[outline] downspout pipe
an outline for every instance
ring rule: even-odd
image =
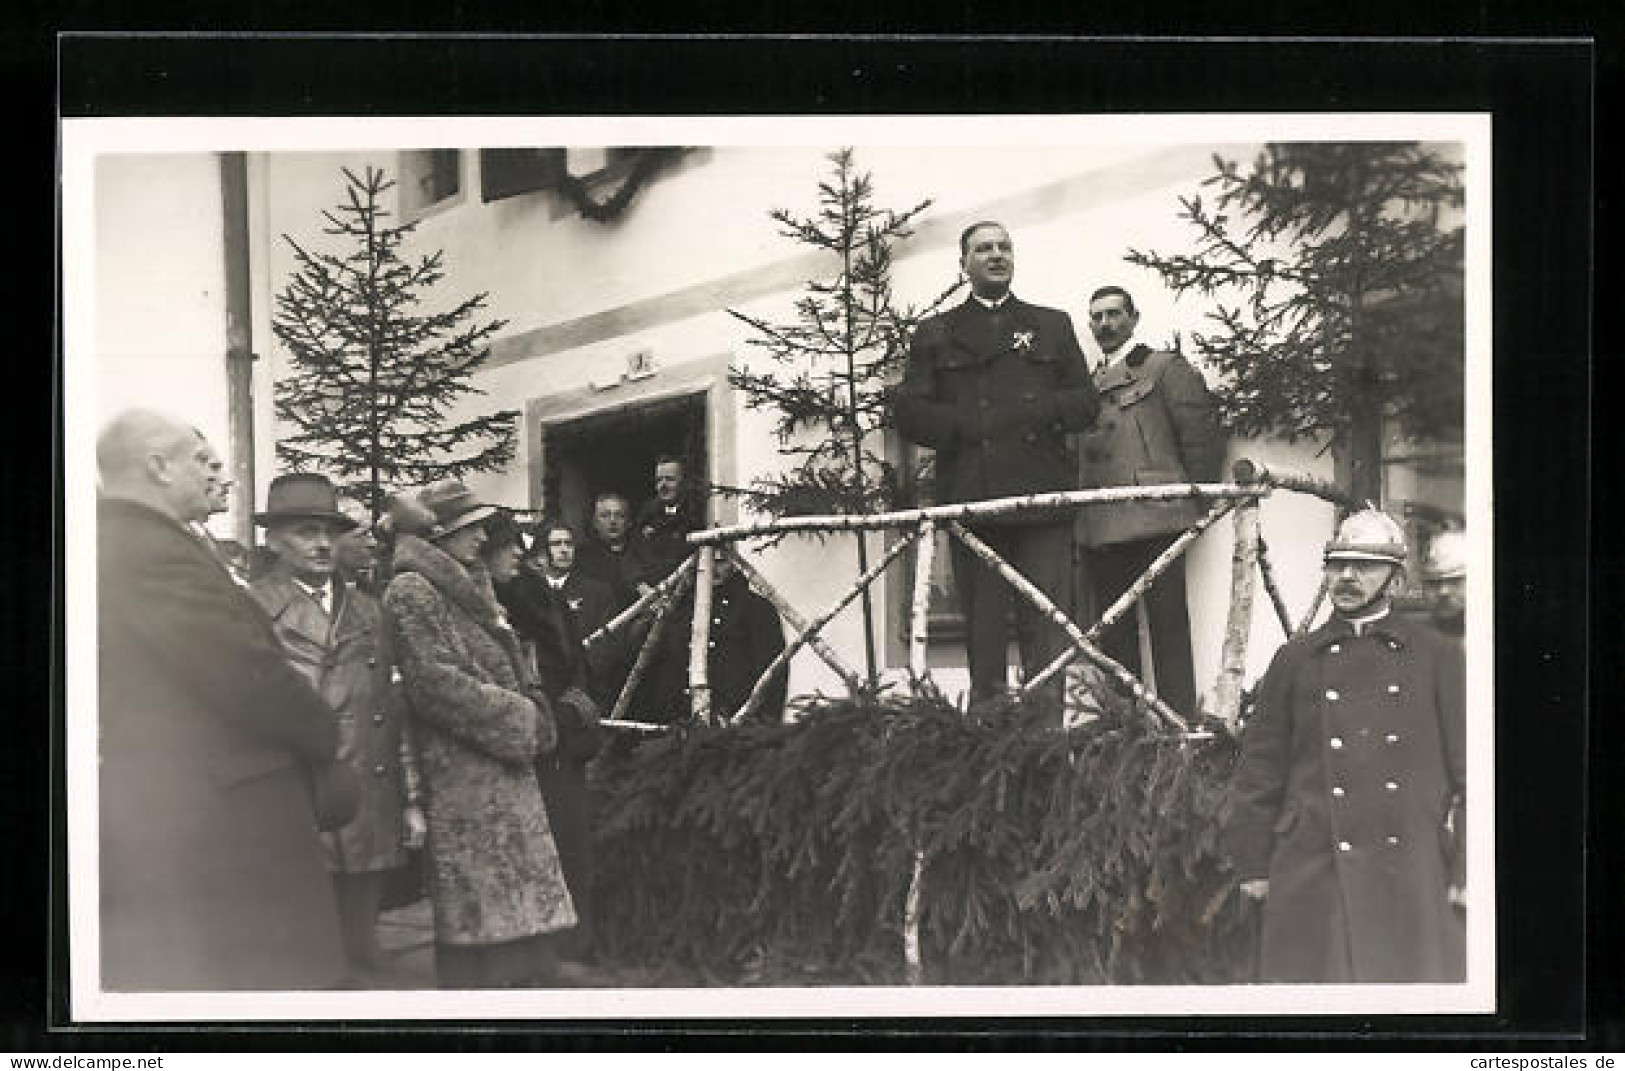
[[[231,500],[230,519],[233,536],[246,547],[254,546],[252,519],[254,493],[253,364],[256,358],[252,346],[250,272],[246,153],[228,152],[220,154],[221,186],[223,202],[223,235],[227,347],[225,355],[228,389],[228,433],[230,442]]]

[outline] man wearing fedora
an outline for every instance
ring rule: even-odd
[[[335,714],[339,731],[338,757],[355,771],[361,784],[361,800],[354,818],[342,827],[323,834],[352,980],[360,983],[387,982],[390,977],[375,929],[386,874],[406,863],[406,849],[421,844],[426,824],[417,800],[418,781],[404,715],[391,686],[392,650],[379,602],[335,572],[335,547],[357,522],[340,511],[333,485],[319,474],[279,475],[269,487],[266,509],[253,519],[266,530],[265,541],[274,561],[269,573],[253,581],[251,591],[270,616],[290,664],[319,692]]]
[[[111,991],[316,989],[337,984],[345,973],[336,911],[319,844],[313,783],[327,771],[331,822],[346,819],[344,788],[354,809],[354,780],[335,758],[339,738],[332,714],[315,690],[289,666],[267,615],[187,526],[208,516],[219,463],[201,433],[164,414],[136,408],[117,415],[98,438],[99,858],[101,985]]]
[[[1403,578],[1407,547],[1401,526],[1379,510],[1351,514],[1325,549],[1325,578],[1334,613],[1325,625],[1281,647],[1258,687],[1254,711],[1246,723],[1226,839],[1243,894],[1263,902],[1259,980],[1283,982],[1450,982],[1464,978],[1463,918],[1465,876],[1460,809],[1464,794],[1464,670],[1460,648],[1428,626],[1394,613],[1390,599]]]

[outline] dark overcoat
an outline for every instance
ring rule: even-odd
[[[657,498],[651,498],[641,506],[633,522],[628,550],[623,565],[626,577],[634,587],[639,584],[658,585],[689,557],[694,548],[687,543],[686,535],[703,527],[701,511],[685,498],[668,506]]]
[[[1098,488],[1217,481],[1222,473],[1225,445],[1215,402],[1202,377],[1181,355],[1153,350],[1143,344],[1094,372],[1094,383],[1101,400],[1100,416],[1082,438],[1081,484],[1086,488]],[[1200,500],[1178,500],[1164,503],[1115,503],[1087,507],[1079,511],[1077,532],[1083,545],[1096,547],[1179,532],[1203,516],[1209,507]]]
[[[402,534],[395,549],[394,572],[384,602],[411,711],[428,832],[427,848],[437,941],[455,945],[488,945],[560,930],[577,921],[532,765],[540,752],[552,750],[556,740],[550,705],[525,665],[518,643],[489,589],[441,549],[415,536]]]
[[[707,674],[713,715],[731,718],[746,701],[761,675],[786,646],[780,617],[770,602],[751,589],[743,574],[736,573],[713,588]],[[672,723],[687,718],[693,707],[688,675],[692,635],[693,599],[690,593],[676,605],[661,641],[662,649],[650,671],[655,709],[653,719]],[[777,724],[783,721],[788,685],[788,666],[776,671],[752,720],[757,723]]]
[[[1282,647],[1259,686],[1255,710],[1245,730],[1227,841],[1241,879],[1268,877],[1270,887],[1264,904],[1260,974],[1265,981],[1378,982],[1455,981],[1464,977],[1463,923],[1447,900],[1446,889],[1465,877],[1461,830],[1449,818],[1464,798],[1464,672],[1461,651],[1430,629],[1392,613],[1357,634],[1340,618]]]
[[[391,869],[406,863],[403,814],[408,784],[405,766],[413,761],[405,733],[406,714],[391,685],[392,644],[378,600],[336,577],[332,581],[336,595],[333,615],[329,617],[283,568],[253,582],[251,590],[271,618],[292,666],[320,693],[336,717],[339,734],[338,758],[355,769],[361,789],[356,817],[340,829],[323,834],[330,870],[353,873]]]
[[[625,545],[618,551],[612,549],[595,535],[590,534],[579,543],[575,563],[575,573],[594,578],[608,586],[617,611],[631,604],[637,597],[629,574],[631,566],[627,563],[631,548]]]
[[[113,990],[210,990],[315,988],[335,984],[344,974],[343,945],[312,806],[310,772],[333,761],[338,740],[333,717],[311,687],[290,667],[264,612],[205,546],[172,519],[133,501],[102,500],[98,513],[98,598],[100,731],[99,828],[102,985]]]
[[[1060,310],[1031,305],[1012,296],[993,314],[974,299],[921,323],[913,336],[903,381],[893,393],[893,411],[899,432],[909,441],[936,449],[936,496],[943,503],[1075,489],[1077,473],[1066,435],[1085,429],[1095,418],[1099,403],[1069,316]]]

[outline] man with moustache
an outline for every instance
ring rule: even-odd
[[[1181,355],[1131,343],[1140,317],[1127,290],[1107,285],[1090,296],[1090,328],[1105,358],[1092,377],[1102,405],[1100,417],[1082,439],[1082,487],[1091,488],[1218,481],[1226,450],[1215,403],[1202,377]],[[1208,503],[1190,499],[1160,502],[1098,504],[1079,511],[1077,525],[1080,544],[1085,548],[1096,613],[1103,613],[1183,531],[1207,512]],[[1178,557],[1143,596],[1154,667],[1143,667],[1135,615],[1127,615],[1102,634],[1101,649],[1129,669],[1140,673],[1177,712],[1194,713],[1196,700],[1184,558]]]
[[[1333,613],[1326,625],[1281,647],[1258,687],[1254,710],[1245,727],[1226,839],[1243,894],[1263,902],[1259,980],[1282,982],[1449,982],[1464,978],[1465,859],[1460,815],[1465,791],[1463,662],[1460,647],[1425,624],[1394,613],[1390,599],[1404,576],[1406,549],[1402,528],[1380,510],[1350,515],[1325,550],[1325,572]]]
[[[427,823],[419,805],[417,769],[406,733],[406,714],[391,684],[392,647],[379,602],[337,571],[339,546],[358,522],[340,511],[332,483],[318,473],[277,476],[268,489],[266,510],[253,519],[266,530],[266,545],[274,560],[269,573],[253,581],[251,591],[271,618],[290,664],[319,692],[335,714],[339,731],[338,758],[356,772],[361,788],[360,804],[351,822],[322,835],[328,868],[331,873],[352,981],[361,984],[388,984],[391,972],[377,938],[376,923],[387,875],[407,862],[406,849],[422,845]],[[347,568],[358,568],[361,546],[349,542],[343,551]]]
[[[909,441],[935,449],[937,497],[943,504],[1074,489],[1077,471],[1066,441],[1066,434],[1083,430],[1093,421],[1100,406],[1070,319],[1063,311],[1028,304],[1010,293],[1016,254],[1005,227],[985,220],[968,226],[960,236],[961,267],[973,292],[962,305],[921,322],[913,337],[903,380],[893,395],[893,412],[899,432]],[[968,628],[967,644],[973,701],[1001,695],[1006,689],[1007,620],[1014,589],[964,545],[952,542],[955,583]],[[975,522],[969,528],[1064,610],[1071,611],[1071,525],[1063,515],[1041,514]],[[1019,597],[1016,603],[1023,664],[1031,675],[1051,661],[1065,643],[1062,632]],[[1059,674],[1044,691],[1045,702],[1059,706],[1062,682]]]

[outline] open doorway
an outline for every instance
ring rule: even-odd
[[[588,530],[593,497],[604,491],[617,491],[626,496],[633,511],[653,493],[654,459],[663,454],[677,455],[685,461],[691,493],[710,486],[706,393],[702,391],[682,396],[631,403],[566,420],[542,423],[542,503],[584,531]]]

